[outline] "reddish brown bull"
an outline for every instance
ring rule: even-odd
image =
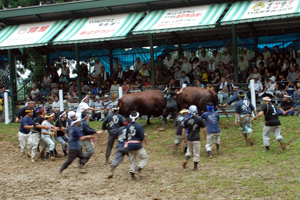
[[[212,102],[214,104],[215,108],[216,111],[218,107],[218,99],[217,94],[213,91],[197,87],[187,87],[185,88],[184,88],[182,93],[177,96],[177,101],[176,99],[179,109],[180,110],[185,108],[187,109],[192,105],[196,105],[198,109],[199,114],[201,115],[203,111],[206,111],[206,106],[208,102]],[[222,110],[223,112],[226,110]],[[227,115],[226,111],[225,114]]]
[[[150,124],[150,117],[152,116],[157,117],[161,115],[166,104],[164,100],[164,93],[160,90],[150,90],[141,92],[138,93],[128,94],[118,100],[118,105],[120,108],[119,113],[125,117],[129,117],[129,116],[132,111],[136,111],[140,113],[140,117],[142,115],[147,115],[148,117],[147,124]]]

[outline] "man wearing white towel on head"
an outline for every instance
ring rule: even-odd
[[[95,111],[99,111],[102,109],[98,109],[92,108],[88,105],[89,99],[90,98],[89,95],[86,95],[81,101],[81,102],[78,106],[76,113],[76,115],[77,119],[81,119],[82,114],[83,112],[87,112],[91,113],[91,110]]]

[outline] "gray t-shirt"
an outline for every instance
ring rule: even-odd
[[[44,132],[51,132],[51,123],[45,120],[44,120],[41,125],[43,126],[47,126],[50,128],[46,129],[41,129],[42,136],[46,136],[49,134],[44,134]]]

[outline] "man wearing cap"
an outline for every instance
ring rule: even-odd
[[[129,156],[127,147],[124,147],[127,142],[127,125],[130,124],[131,120],[131,118],[126,118],[124,122],[124,125],[118,129],[117,133],[118,137],[118,143],[116,147],[115,157],[111,164],[111,172],[109,176],[108,175],[108,179],[113,178],[114,171],[115,169],[120,163],[123,159],[125,155]]]
[[[104,120],[102,126],[102,130],[108,130],[109,135],[108,138],[107,147],[105,157],[106,155],[106,164],[108,164],[109,159],[115,140],[117,140],[118,136],[117,131],[124,123],[124,119],[122,115],[118,114],[119,110],[119,107],[117,106],[113,106],[112,109],[113,113],[107,116]]]
[[[208,154],[210,159],[212,158],[211,147],[211,145],[214,138],[214,140],[217,148],[217,152],[219,152],[220,138],[220,133],[221,131],[219,125],[219,115],[218,113],[214,111],[214,106],[212,102],[208,102],[206,106],[207,109],[208,110],[201,115],[201,119],[205,120],[207,132],[207,134],[205,130],[204,133],[205,137],[204,140],[206,140],[206,150]]]
[[[67,124],[67,118],[66,111],[61,111],[59,114],[58,120],[56,122],[55,126],[59,128],[59,130],[57,130],[57,133],[55,138],[62,146],[62,150],[65,157],[67,154],[68,145],[67,147],[68,137],[66,132]]]
[[[256,112],[254,107],[252,103],[247,99],[245,99],[246,94],[242,91],[241,90],[238,94],[240,100],[237,102],[235,110],[235,124],[241,126],[241,132],[244,137],[246,142],[247,142],[247,135],[249,135],[249,141],[250,145],[253,145],[252,136],[253,133],[251,121],[251,116],[252,110],[256,116]]]
[[[265,126],[264,126],[262,135],[263,139],[263,143],[266,148],[266,151],[269,152],[270,138],[270,136],[273,132],[274,137],[280,144],[283,151],[286,147],[286,146],[283,141],[283,139],[281,135],[281,124],[279,120],[278,115],[276,111],[276,107],[271,103],[271,99],[268,97],[264,97],[263,100],[263,105],[260,112],[251,120],[253,121],[257,119],[263,115],[265,116]]]
[[[262,92],[263,92],[263,88],[262,84],[259,80],[259,76],[257,75],[255,75],[252,77],[254,81],[254,88],[256,96],[256,100],[258,95],[258,94]],[[249,91],[251,91],[251,85],[249,82],[248,89]],[[249,93],[249,99],[251,95],[251,92],[250,92]]]
[[[252,59],[251,55],[247,52],[247,48],[243,48],[243,54],[242,54],[244,58],[244,61],[245,59],[248,63],[249,65],[249,63]]]
[[[143,142],[147,145],[146,135],[144,132],[142,125],[137,122],[139,118],[139,113],[135,111],[134,111],[130,114],[131,122],[127,127],[127,131],[126,136],[128,140],[127,145],[123,146],[126,148],[127,146],[128,150],[130,159],[130,170],[131,178],[135,180],[135,175],[136,173],[141,174],[141,170],[145,167],[148,162],[148,155],[145,149],[143,148],[142,143]],[[140,162],[137,166],[137,162],[136,157],[140,157]]]
[[[104,65],[100,62],[99,61],[99,60],[96,56],[95,61],[94,68],[91,74],[92,74],[90,77],[90,79],[94,78],[98,79],[100,75],[101,71],[101,67]]]
[[[200,129],[201,127],[205,133],[206,131],[206,126],[204,122],[201,118],[196,116],[197,108],[195,105],[193,105],[189,107],[189,111],[188,112],[193,116],[186,120],[185,120],[182,131],[182,135],[184,143],[188,142],[187,143],[188,148],[185,156],[185,160],[183,164],[183,168],[185,169],[188,161],[193,155],[194,167],[194,171],[198,170],[197,166],[199,161],[200,155],[201,144],[200,143]],[[188,132],[186,137],[186,128]]]
[[[31,116],[32,119],[36,117],[37,116],[35,111],[34,110],[35,102],[33,101],[29,101],[28,104],[28,106],[26,106],[19,110],[15,119],[16,124],[18,121],[19,123],[20,118],[25,116],[27,115],[25,111],[28,110],[33,110],[33,114]]]
[[[230,55],[229,56],[227,48],[223,48],[223,54],[221,58],[221,63],[222,61],[225,65],[225,66],[229,65],[232,61],[232,59]]]
[[[63,173],[61,172],[66,169],[76,158],[77,156],[80,160],[79,161],[80,165],[78,166],[83,166],[87,161],[84,155],[80,149],[80,146],[79,139],[80,141],[88,139],[93,141],[94,143],[95,139],[94,136],[90,135],[86,135],[85,137],[80,127],[81,120],[79,119],[77,119],[71,123],[69,128],[68,129],[68,134],[70,139],[69,142],[69,148],[68,159],[62,166],[59,170],[59,173]]]
[[[163,111],[162,128],[161,128],[158,130],[164,131],[164,127],[167,120],[168,119],[166,119],[169,114],[172,113],[172,118],[173,118],[175,122],[175,118],[176,118],[178,112],[178,108],[177,104],[175,100],[175,95],[181,94],[183,90],[182,88],[179,92],[172,91],[170,87],[166,87],[164,91],[165,92],[164,99],[166,102],[166,106]]]
[[[278,116],[279,115],[283,115],[285,116],[290,115],[294,115],[294,103],[291,99],[291,96],[290,96],[286,94],[285,96],[284,94],[284,98],[281,104],[279,109],[277,109]]]
[[[246,80],[247,76],[247,71],[249,67],[249,63],[248,61],[244,59],[244,55],[242,54],[240,55],[239,56],[238,67],[242,80],[242,81]]]
[[[193,115],[188,116],[188,110],[186,109],[184,109],[180,111],[178,116],[177,117],[175,121],[175,126],[177,126],[177,129],[175,138],[176,138],[174,142],[174,149],[177,150],[178,148],[178,147],[182,141],[183,140],[182,135],[182,130],[184,125],[184,121],[192,116]]]
[[[86,111],[87,112],[95,111],[99,111],[101,109],[96,109],[89,106],[88,103],[90,98],[89,95],[86,95],[81,101],[81,102],[78,106],[76,114],[76,116],[78,119],[82,119],[81,118],[82,113]]]
[[[42,128],[41,131],[41,139],[47,144],[47,148],[45,160],[46,158],[47,160],[50,154],[50,159],[54,160],[55,159],[53,153],[55,149],[56,143],[55,145],[55,141],[51,138],[51,135],[54,135],[54,132],[51,132],[51,123],[54,118],[55,118],[55,114],[54,113],[50,113],[52,114],[45,115],[45,119],[42,123],[41,125],[44,126],[48,127],[46,128]]]
[[[31,133],[31,129],[33,128],[32,117],[33,113],[33,109],[32,109],[29,108],[24,111],[26,115],[22,118],[21,123],[18,134],[18,139],[20,144],[21,152],[22,155],[25,155],[25,150],[26,144],[29,151],[29,137]],[[28,153],[30,156],[29,152]]]
[[[101,131],[97,131],[94,129],[90,127],[89,122],[90,118],[90,114],[86,112],[83,112],[82,114],[81,121],[82,119],[81,124],[82,130],[85,136],[92,135],[96,133],[96,134],[100,134],[103,132]],[[88,161],[91,157],[94,152],[94,145],[93,141],[89,139],[84,139],[86,140],[82,140],[82,143],[85,149],[85,151],[84,155],[86,159],[86,162],[88,162]],[[80,168],[82,168],[85,163],[83,164],[81,164]]]

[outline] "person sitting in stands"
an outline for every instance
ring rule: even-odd
[[[107,95],[105,94],[109,95],[110,91],[106,85],[104,84],[103,84],[99,87],[101,87],[100,90],[100,94],[103,95]]]
[[[39,96],[40,96],[40,92],[38,88],[34,85],[32,88],[31,92],[30,93],[31,98],[34,100],[38,100]]]
[[[130,89],[133,90],[140,90],[141,86],[139,82],[136,80],[134,84],[130,85]]]
[[[201,79],[202,78],[201,75],[201,67],[199,64],[196,68],[196,70],[194,70],[193,74],[195,79]]]
[[[294,103],[291,99],[291,96],[287,95],[284,95],[284,99],[282,103],[281,104],[280,108],[278,109],[277,110],[278,115],[283,115],[285,116],[290,115],[294,115]]]
[[[145,83],[145,88],[150,89],[148,88],[152,88],[152,84],[151,79],[152,78],[148,77],[146,82]]]
[[[212,82],[207,82],[207,86],[206,89],[214,91],[214,88]]]
[[[139,72],[136,78],[141,81],[145,82],[147,80],[147,76],[148,78],[150,76],[149,72],[146,68],[146,64],[143,64],[142,67],[141,71],[140,69]]]
[[[92,90],[91,98],[92,97],[93,98],[99,95],[100,94],[99,89],[98,89],[96,84],[94,84]]]
[[[220,87],[219,85],[218,99],[220,103],[221,105],[222,103],[224,98],[228,98],[228,82],[227,82],[225,77],[222,77],[221,80]]]
[[[59,91],[59,83],[56,83],[55,87],[51,90],[51,94],[52,96],[57,95],[58,95]]]
[[[43,80],[42,84],[44,84],[47,88],[50,87],[51,87],[52,82],[52,78],[50,77],[50,73],[48,72],[46,72],[43,78]]]
[[[41,96],[43,97],[47,97],[49,95],[50,91],[51,90],[47,87],[46,86],[43,82],[41,85],[42,87],[40,91]]]
[[[117,82],[117,80],[114,80],[113,83],[110,88],[110,94],[113,95],[114,94],[115,98],[117,96],[119,92],[119,88],[120,86]]]
[[[69,93],[71,97],[75,99],[78,98],[78,91],[77,93],[78,90],[77,89],[76,82],[72,82],[72,84],[69,89]]]
[[[126,80],[124,80],[122,86],[123,93],[128,93],[129,89],[129,85],[128,85]]]
[[[184,71],[182,71],[181,74],[182,77],[180,79],[180,85],[184,84],[184,82],[187,82],[189,86],[190,83],[190,81],[189,77],[186,76],[186,72]]]
[[[205,88],[203,83],[202,83],[200,79],[196,79],[196,83],[195,86],[198,87]]]
[[[62,75],[61,73],[59,80],[59,82],[64,83],[70,84],[69,83],[69,82],[63,73]]]
[[[208,80],[208,75],[206,71],[206,68],[202,68],[201,70],[202,80],[203,82],[207,82]]]

